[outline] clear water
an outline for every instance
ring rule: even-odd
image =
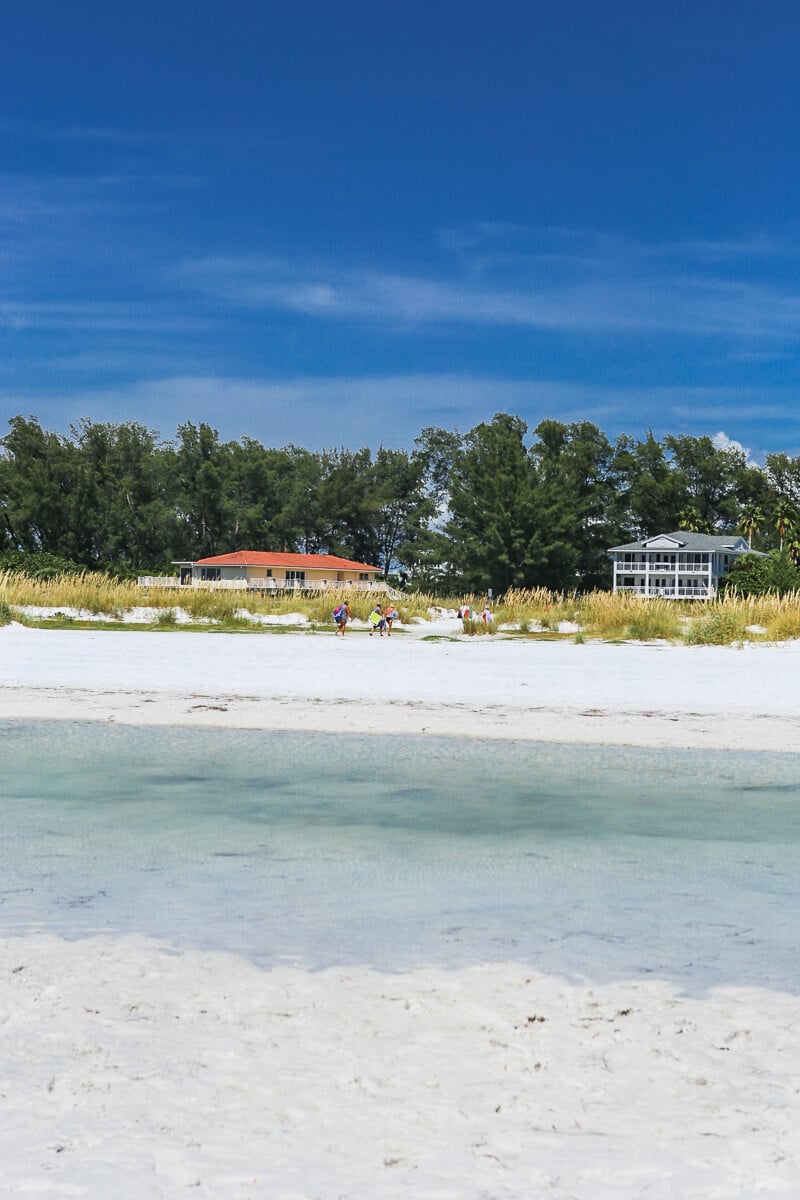
[[[12,722],[0,725],[0,934],[46,929],[74,938],[97,932],[137,932],[184,945],[237,951],[265,966],[287,961],[315,968],[353,962],[394,969],[429,963],[449,966],[517,957],[536,969],[596,980],[649,976],[676,981],[690,991],[725,982],[800,990],[800,756],[657,751],[468,741],[134,728]]]

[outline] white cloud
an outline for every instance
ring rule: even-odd
[[[439,325],[458,325],[516,327],[604,335],[660,333],[733,338],[749,344],[800,335],[800,286],[782,286],[745,275],[717,275],[696,262],[679,265],[653,261],[646,248],[626,246],[618,255],[614,246],[598,246],[576,259],[574,246],[548,253],[546,263],[535,256],[510,253],[501,258],[484,257],[480,269],[435,274],[343,266],[335,263],[297,262],[261,256],[207,258],[186,262],[170,273],[170,282],[246,310],[290,312],[312,319],[370,322],[409,331]]]
[[[750,449],[745,447],[738,440],[732,439],[723,431],[718,431],[711,439],[714,447],[720,450],[731,450],[744,455],[747,465],[754,466],[757,464],[753,461]]]

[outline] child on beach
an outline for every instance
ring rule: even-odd
[[[333,617],[336,624],[335,636],[339,631],[344,638],[347,621],[351,619],[351,613],[348,602],[343,600],[333,611]]]

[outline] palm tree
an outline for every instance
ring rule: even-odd
[[[794,564],[797,565],[800,563],[800,531],[796,527],[789,530],[789,538],[786,544],[786,548]]]
[[[688,504],[678,513],[678,526],[680,530],[684,530],[688,532],[707,532],[707,524],[702,517],[697,507],[692,504]]]
[[[782,553],[784,546],[784,539],[788,531],[798,524],[798,513],[791,501],[786,496],[780,496],[774,506],[772,515],[774,527],[779,536],[780,542],[779,548]]]
[[[752,549],[752,540],[755,533],[760,531],[765,522],[765,516],[763,511],[758,504],[751,504],[741,515],[738,527],[739,530],[746,534],[748,541],[748,549]]]

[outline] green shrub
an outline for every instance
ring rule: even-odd
[[[0,626],[7,625],[11,622],[11,611],[7,603],[0,601]]]
[[[0,571],[16,572],[30,579],[48,580],[64,575],[84,573],[85,568],[66,558],[48,552],[36,551],[6,550],[0,554]]]
[[[771,593],[779,596],[798,590],[800,586],[800,572],[793,562],[788,551],[773,551],[765,556],[748,553],[741,556],[733,565],[730,572],[721,582],[720,591],[721,595],[754,596],[764,596]]]
[[[742,641],[746,638],[747,616],[734,606],[714,608],[693,623],[688,632],[687,643],[691,645],[724,645]]]
[[[646,605],[640,605],[639,610],[630,621],[627,628],[628,637],[638,640],[647,640],[660,639],[673,640],[679,635],[679,624],[678,615],[674,608],[669,607],[669,602],[660,603],[656,601]]]

